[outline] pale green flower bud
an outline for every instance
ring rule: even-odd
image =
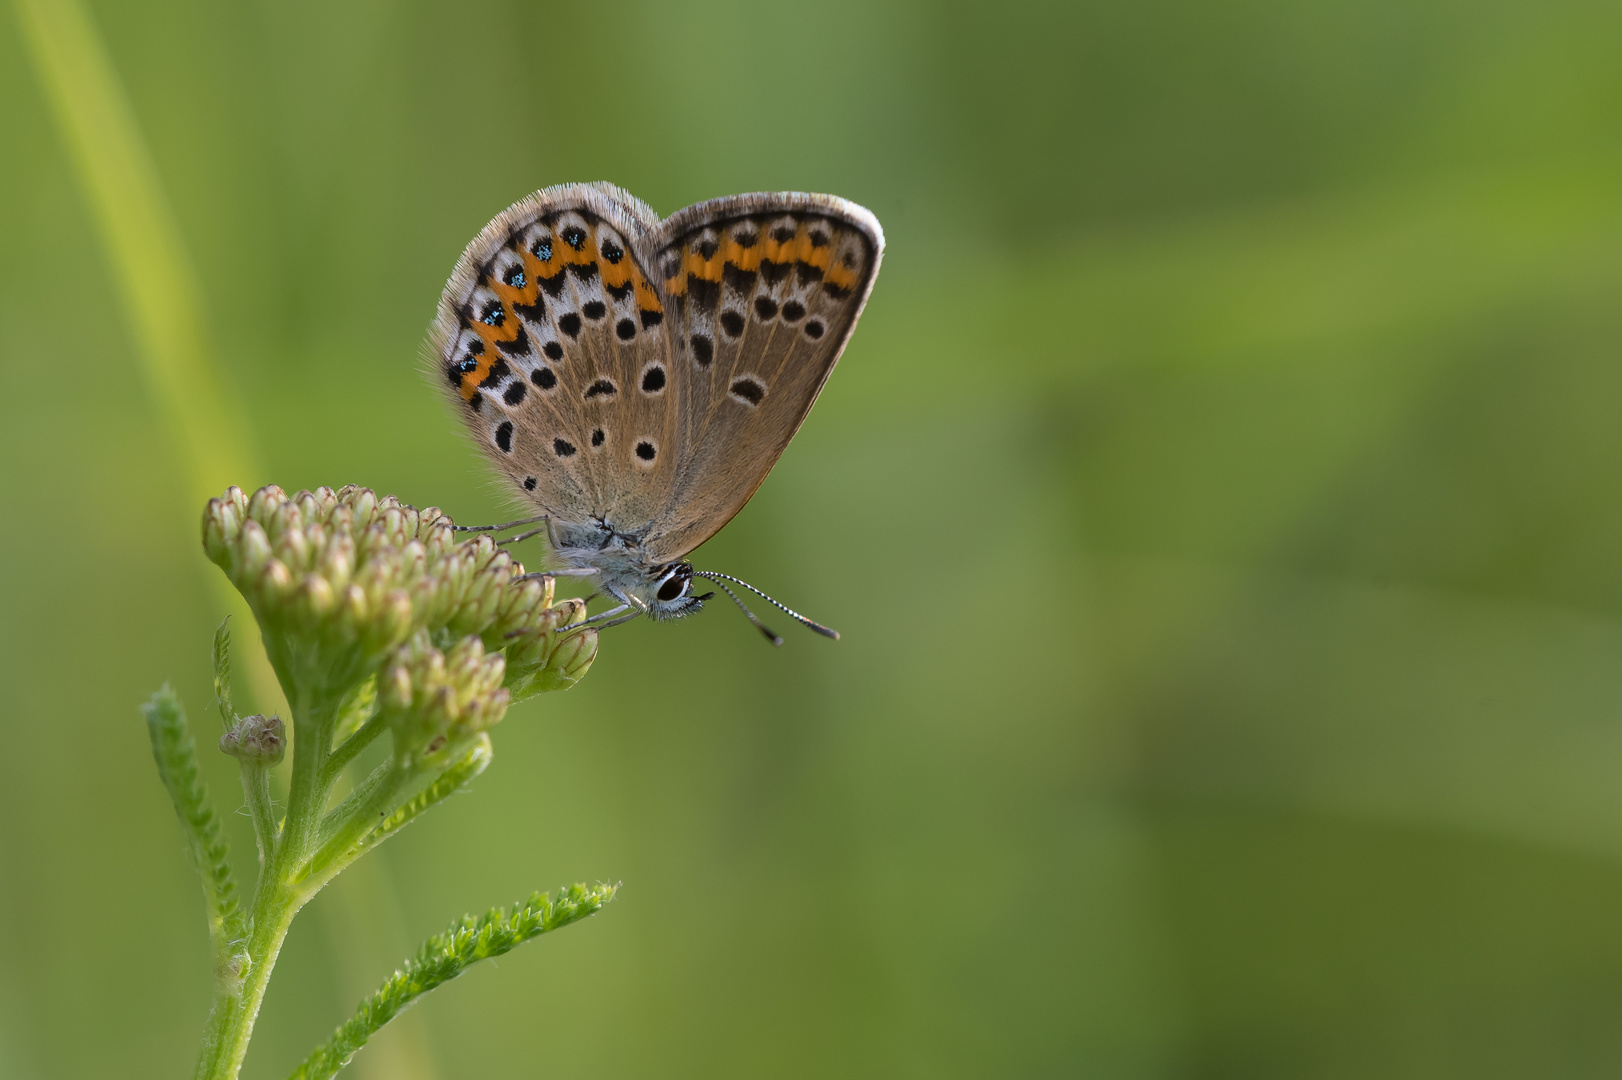
[[[257,577],[272,556],[270,543],[262,527],[257,521],[249,520],[244,523],[241,529],[233,568],[240,588],[243,580],[250,580]]]
[[[585,618],[586,606],[581,600],[571,598],[541,613],[528,628],[511,632],[512,644],[507,648],[508,664],[507,686],[512,690],[514,701],[523,700],[538,693],[570,687],[584,675],[595,658],[598,646],[598,634],[595,629],[575,630],[573,626]]]

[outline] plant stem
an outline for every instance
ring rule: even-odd
[[[340,745],[330,756],[325,767],[328,781],[335,783],[339,775],[358,754],[381,734],[387,728],[383,717],[380,713],[374,715],[360,728]]]
[[[296,878],[312,851],[332,784],[324,778],[337,702],[325,696],[299,692],[294,708],[300,722],[294,733],[293,770],[286,820],[279,837],[274,837],[264,859],[251,910],[247,945],[248,965],[238,993],[215,998],[194,1077],[198,1080],[236,1080],[277,956],[295,914],[317,891],[303,886]],[[255,797],[245,771],[245,782],[251,805]]]
[[[267,866],[275,849],[277,830],[270,790],[270,771],[267,765],[256,762],[242,761],[242,779],[246,803],[254,826],[261,870]]]

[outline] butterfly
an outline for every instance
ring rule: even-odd
[[[586,621],[602,628],[644,615],[661,621],[694,614],[714,593],[696,593],[695,579],[709,580],[725,591],[771,641],[782,644],[725,582],[753,591],[798,621],[832,638],[838,635],[733,576],[695,569],[686,558],[738,513],[762,483],[804,420],[849,339],[873,286],[885,246],[882,229],[870,211],[838,197],[793,192],[744,194],[698,203],[662,220],[648,205],[611,183],[550,186],[515,203],[490,222],[465,249],[441,297],[428,344],[432,374],[484,453],[540,513],[490,529],[542,523],[508,543],[546,532],[557,566],[543,573],[595,577],[597,590],[617,604]]]

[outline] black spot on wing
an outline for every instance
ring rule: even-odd
[[[603,378],[595,381],[584,393],[584,399],[589,400],[598,397],[613,397],[617,392],[617,388],[611,380]]]
[[[757,317],[762,321],[771,321],[778,313],[778,305],[775,300],[768,296],[760,296],[755,299],[754,306]]]
[[[554,450],[558,457],[568,457],[576,454],[576,447],[566,439],[560,438],[555,438],[553,445]]]
[[[691,275],[688,280],[688,292],[696,309],[707,314],[714,311],[719,302],[721,287],[720,282],[712,282]]]
[[[555,299],[560,296],[566,282],[565,272],[560,268],[557,273],[549,277],[543,277],[539,279],[541,285],[547,294]]]
[[[505,453],[510,453],[511,449],[514,426],[510,421],[504,421],[495,429],[494,440],[499,449]]]
[[[714,349],[713,340],[706,335],[694,334],[690,342],[695,360],[703,367],[708,367],[712,362]]]
[[[487,375],[479,384],[481,388],[492,388],[501,382],[512,371],[504,360],[498,358],[495,363],[491,366]]]
[[[527,355],[530,351],[530,339],[524,328],[520,326],[517,334],[511,341],[498,341],[498,348],[503,352],[514,357]]]
[[[820,320],[812,319],[806,323],[804,331],[807,336],[813,339],[820,339],[825,330],[824,324]]]
[[[514,380],[503,394],[503,400],[509,406],[517,406],[523,401],[527,393],[527,386],[523,381]]]
[[[645,330],[661,323],[664,315],[658,311],[642,310],[640,313],[641,324]]]
[[[570,312],[565,314],[558,319],[558,328],[572,338],[578,338],[581,327],[580,316],[576,313]]]
[[[550,390],[556,387],[558,383],[557,375],[549,368],[543,365],[535,370],[530,377],[532,381],[543,390]]]
[[[549,341],[544,345],[542,350],[545,356],[554,361],[560,361],[564,354],[563,349],[560,343],[556,341]]]
[[[593,262],[585,263],[570,263],[568,268],[580,282],[589,282],[597,277],[599,270],[598,264]]]
[[[616,335],[622,341],[628,341],[635,337],[637,331],[635,322],[629,318],[621,318],[616,325]]]
[[[619,286],[608,284],[605,280],[604,287],[611,297],[617,300],[622,301],[626,300],[631,294],[634,288],[634,283],[628,280]]]
[[[583,305],[582,312],[586,317],[594,321],[602,319],[606,313],[606,307],[602,301],[589,301]]]
[[[765,396],[765,386],[755,379],[750,377],[742,377],[734,380],[730,388],[730,394],[752,406],[758,406]]]
[[[799,301],[791,299],[784,303],[781,309],[781,315],[784,321],[790,323],[796,322],[805,315],[805,308]]]
[[[760,264],[759,272],[761,276],[768,285],[775,287],[784,281],[793,268],[794,263],[782,263],[763,259]]]
[[[653,394],[662,391],[666,384],[666,375],[663,367],[654,364],[644,373],[641,384],[641,388],[644,393]]]
[[[728,309],[721,314],[720,321],[724,331],[729,336],[735,338],[741,335],[745,326],[745,320],[741,313]]]
[[[642,460],[650,462],[655,458],[657,452],[655,447],[649,440],[642,440],[637,443],[635,449],[636,456]]]
[[[522,486],[528,491],[533,491],[537,484],[537,479],[532,476],[525,478]]]
[[[754,271],[744,270],[729,262],[723,268],[723,283],[745,298],[753,292],[758,273]]]
[[[825,272],[820,268],[805,262],[796,262],[795,267],[796,277],[800,286],[807,286],[821,280]]]

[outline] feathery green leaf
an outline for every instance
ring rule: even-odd
[[[217,978],[229,983],[239,981],[242,974],[242,943],[246,936],[246,927],[229,861],[228,847],[199,776],[195,745],[178,698],[166,683],[143,708],[156,764],[186,834],[188,850],[202,880]]]
[[[415,958],[410,960],[357,1008],[356,1016],[337,1029],[331,1039],[316,1050],[292,1073],[289,1080],[326,1080],[336,1074],[379,1029],[420,996],[455,977],[480,960],[502,955],[525,941],[593,914],[615,897],[617,885],[575,885],[564,890],[555,901],[547,893],[537,893],[511,910],[495,909],[478,918],[465,916],[443,933],[427,940]]]
[[[217,709],[226,730],[230,730],[238,718],[232,698],[230,662],[230,644],[229,615],[219,625],[214,633],[212,654],[213,668],[213,686]]]

